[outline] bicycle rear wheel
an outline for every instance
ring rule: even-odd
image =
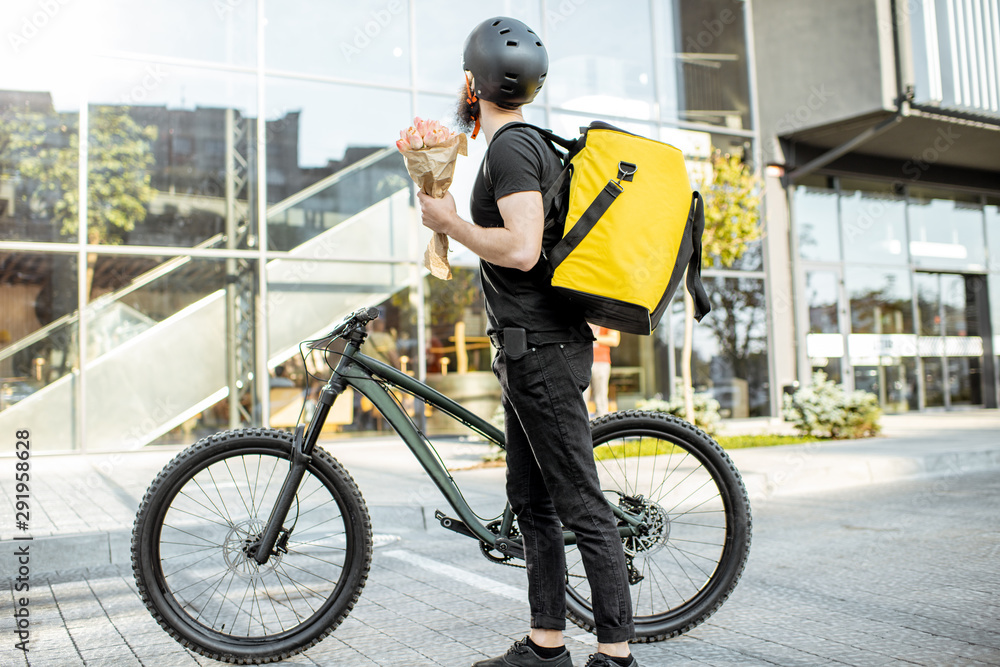
[[[681,634],[703,622],[720,607],[737,585],[748,557],[751,531],[751,517],[747,494],[740,475],[726,453],[708,435],[683,420],[664,413],[632,411],[609,414],[592,422],[593,445],[602,487],[609,502],[631,512],[645,514],[648,534],[623,540],[627,564],[637,640],[643,642],[657,641]],[[590,632],[595,629],[590,589],[577,547],[567,545],[567,617]]]
[[[372,556],[371,522],[359,490],[350,476],[325,450],[315,448],[284,525],[289,534],[286,541],[280,538],[278,553],[261,566],[247,554],[247,548],[261,535],[290,466],[291,434],[275,430],[251,429],[219,433],[199,442],[175,457],[154,480],[140,506],[132,536],[132,561],[135,578],[144,603],[163,628],[181,644],[205,656],[227,662],[256,663],[280,660],[314,645],[333,630],[354,607],[366,580]]]

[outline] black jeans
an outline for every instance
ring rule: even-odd
[[[507,496],[517,517],[525,548],[532,628],[565,629],[566,591],[563,525],[574,533],[591,588],[598,642],[615,643],[635,638],[624,554],[616,520],[602,492],[594,460],[587,408],[581,393],[589,384],[593,355],[591,342],[537,346],[516,359],[499,350],[492,366],[502,386],[506,426]]]

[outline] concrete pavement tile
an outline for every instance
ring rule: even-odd
[[[82,658],[76,651],[61,651],[57,650],[53,651],[42,650],[38,651],[32,650],[29,654],[28,663],[14,663],[17,664],[27,664],[33,667],[50,667],[56,665],[60,667],[73,667],[78,665],[82,667],[85,664]]]
[[[163,650],[162,647],[155,646],[153,647],[135,647],[133,650],[143,667],[197,667],[199,663],[194,658],[190,653],[179,647],[174,650]]]
[[[112,627],[105,629],[87,628],[69,629],[70,634],[76,647],[81,653],[91,650],[100,650],[109,647],[119,648],[124,642],[120,633]]]

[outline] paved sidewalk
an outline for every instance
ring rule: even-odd
[[[30,460],[30,528],[27,534],[16,529],[14,476],[18,460],[10,455],[0,456],[0,545],[4,554],[11,549],[15,535],[31,534],[33,573],[128,564],[130,531],[142,494],[155,476],[182,447],[148,448],[136,452],[82,455],[34,455]],[[1000,410],[885,416],[883,437],[856,441],[842,441],[730,451],[732,457],[742,473],[753,505],[774,497],[978,470],[1000,470]],[[327,440],[322,443],[355,477],[369,506],[376,532],[390,532],[417,527],[427,530],[436,509],[449,510],[444,499],[397,436],[359,440]],[[461,485],[473,509],[495,507],[503,498],[504,468],[481,468],[463,471]],[[488,450],[486,446],[452,439],[434,442],[448,469],[459,470],[476,466]],[[0,580],[12,576],[16,567],[12,559],[0,557]],[[756,430],[787,430],[787,425],[760,419],[751,427]]]

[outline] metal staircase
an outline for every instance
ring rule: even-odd
[[[83,436],[87,451],[128,449],[146,445],[230,395],[230,380],[227,373],[226,288],[218,289],[158,323],[127,305],[122,298],[171,275],[191,260],[185,256],[167,261],[143,275],[124,288],[93,301],[85,313],[88,345],[85,372],[85,432]],[[421,278],[423,272],[412,263],[430,236],[416,223],[406,180],[381,178],[378,187],[369,187],[370,206],[356,188],[349,187],[361,211],[325,217],[324,229],[288,251],[288,258],[273,259],[266,264],[269,293],[265,307],[267,313],[268,367],[285,360],[295,352],[300,341],[325,331],[331,324],[358,307],[377,303]],[[74,371],[0,412],[0,428],[10,432],[30,426],[33,445],[39,450],[69,450],[82,439],[75,437],[79,371]],[[381,150],[268,209],[268,223],[295,220],[301,212],[323,213],[332,191],[345,186],[346,179],[364,179],[365,170],[389,170],[400,159],[394,148]],[[76,326],[80,315],[73,312],[0,352],[4,356]],[[205,247],[222,247],[220,237],[201,244]]]

